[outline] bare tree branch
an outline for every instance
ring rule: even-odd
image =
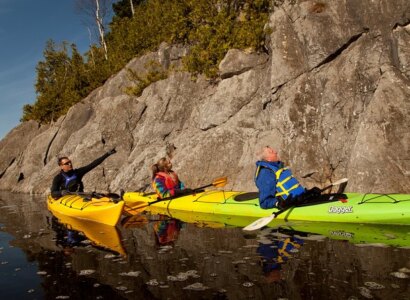
[[[132,15],[133,17],[135,13],[133,2],[133,0],[130,0],[130,3]]]
[[[106,29],[108,25],[109,20],[112,13],[112,6],[113,0],[75,0],[76,9],[78,13],[84,16],[84,20],[88,29],[91,38],[91,32],[90,28],[96,28],[96,36],[98,36],[98,44],[102,47],[104,51],[105,59],[108,60],[108,52],[107,45],[105,39]]]

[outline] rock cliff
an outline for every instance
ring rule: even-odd
[[[188,50],[179,46],[161,45],[158,51],[133,60],[127,66],[53,124],[40,126],[32,121],[23,123],[11,131],[0,143],[0,189],[31,193],[46,193],[57,171],[56,156],[69,155],[76,167],[86,164],[114,146],[118,152],[83,178],[87,191],[150,190],[150,166],[171,149],[174,167],[186,185],[193,187],[209,183],[216,177],[224,175],[229,177],[228,189],[255,190],[253,179],[255,152],[262,145],[271,145],[278,148],[281,157],[292,169],[301,182],[308,187],[344,177],[350,178],[347,190],[361,192],[410,192],[410,2],[406,0],[364,0],[294,1],[287,1],[271,13],[269,25],[271,32],[266,42],[266,53],[253,53],[231,49],[221,63],[219,79],[211,81],[201,76],[194,78],[180,68],[182,58]],[[139,97],[126,95],[124,89],[132,84],[127,75],[127,69],[143,72],[147,62],[156,61],[166,70],[172,70],[169,77],[148,86]]]

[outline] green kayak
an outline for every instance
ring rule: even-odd
[[[292,207],[276,217],[280,220],[295,221],[306,221],[352,223],[385,224],[410,225],[410,194],[369,194],[347,193],[345,199],[339,200],[335,197],[329,196],[326,201],[313,201],[308,205]],[[268,217],[278,209],[270,209],[266,210],[260,208],[257,193],[252,193],[232,191],[214,190],[175,198],[158,201],[156,194],[147,194],[136,192],[126,192],[123,197],[125,203],[124,210],[130,214],[138,212],[147,207],[162,208],[171,211],[181,211],[194,212],[227,216],[244,216],[254,218]]]

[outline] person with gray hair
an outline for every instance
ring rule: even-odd
[[[265,146],[257,152],[258,161],[256,162],[255,183],[259,191],[259,201],[261,208],[266,209],[274,208],[274,207],[282,209],[295,204],[312,196],[316,195],[320,195],[320,191],[316,186],[310,190],[306,190],[292,174],[291,170],[281,162],[277,151],[269,146]]]

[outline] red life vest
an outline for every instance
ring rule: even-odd
[[[178,187],[179,181],[177,174],[174,172],[167,173],[165,172],[158,172],[156,175],[156,176],[160,176],[164,178],[165,178],[165,185],[167,189],[174,189]]]

